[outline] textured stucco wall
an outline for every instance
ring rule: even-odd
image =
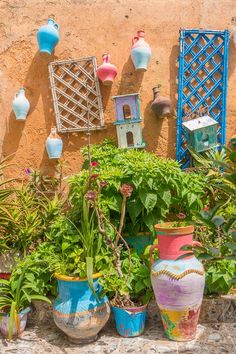
[[[12,159],[13,165],[10,171],[11,176],[23,177],[25,167],[40,168],[51,175],[55,168],[55,162],[49,162],[44,146],[46,138],[55,121],[47,68],[49,61],[95,55],[100,65],[103,52],[111,53],[113,63],[117,65],[119,72],[112,89],[101,87],[105,117],[106,130],[92,133],[91,142],[97,142],[106,137],[116,137],[114,122],[113,95],[140,91],[143,122],[143,135],[148,145],[146,149],[154,151],[159,155],[175,157],[175,119],[171,118],[159,121],[151,112],[150,105],[152,98],[152,87],[159,82],[162,86],[162,95],[169,95],[175,106],[177,95],[177,59],[179,50],[178,41],[180,27],[189,28],[234,29],[230,19],[236,15],[236,0],[104,0],[0,0],[0,150],[3,156],[13,154]],[[132,36],[141,28],[145,29],[147,42],[152,46],[152,58],[148,71],[142,76],[136,74],[129,55]],[[60,25],[61,41],[56,48],[54,56],[46,57],[39,55],[36,38],[37,30],[52,14]],[[236,132],[235,122],[236,110],[236,46],[230,40],[227,123],[227,138]],[[64,148],[63,160],[68,161],[66,170],[68,174],[78,170],[81,165],[80,147],[87,141],[84,133],[73,134],[63,134]],[[20,86],[25,87],[31,104],[30,113],[25,123],[15,121],[12,111],[12,99]]]

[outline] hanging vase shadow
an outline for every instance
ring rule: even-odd
[[[17,121],[16,118],[15,114],[12,110],[7,120],[6,128],[3,140],[2,151],[2,155],[5,157],[12,155],[11,159],[12,158],[14,157],[15,152],[19,149],[20,143],[25,125],[25,121]],[[27,141],[24,140],[24,144],[25,142],[27,145]],[[29,116],[30,114],[32,112],[29,112]]]
[[[99,80],[101,94],[102,100],[103,110],[105,110],[110,99],[111,89],[112,89],[112,85],[106,86],[100,81]]]
[[[154,113],[151,108],[152,101],[149,101],[145,108],[144,113],[143,121],[144,123],[143,130],[143,134],[144,140],[147,144],[146,150],[156,152],[158,145],[160,135],[162,128],[162,126],[164,119],[158,119]]]
[[[180,46],[176,45],[172,47],[171,53],[169,59],[169,75],[170,81],[169,79],[170,86],[169,90],[170,94],[170,99],[172,104],[171,111],[171,117],[168,118],[168,129],[167,150],[167,156],[171,158],[175,158],[176,150],[175,152],[176,136],[176,121],[175,116],[177,113],[177,105],[178,75],[178,69],[177,62],[179,54],[179,47]]]
[[[45,128],[45,141],[50,132],[52,126],[56,126],[55,113],[54,115],[53,103],[50,85],[48,66],[50,62],[57,60],[57,56],[55,56],[54,51],[50,56],[46,53],[41,53],[38,51],[35,55],[28,70],[24,83],[25,88],[29,90],[29,100],[31,105],[31,109],[30,113],[34,111],[38,104],[39,99],[41,96],[43,109],[42,120],[44,119],[44,123],[41,127]],[[55,165],[54,161],[49,160],[48,156],[46,151],[44,151],[39,167],[41,171],[46,171],[47,174],[54,175],[55,173]]]
[[[130,55],[127,61],[124,65],[122,70],[120,83],[119,84],[118,93],[116,94],[120,95],[134,93],[138,93],[143,81],[145,71],[135,71],[135,69]]]

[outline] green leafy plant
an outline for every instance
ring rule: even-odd
[[[38,248],[37,252],[40,252],[49,265],[51,272],[55,272],[69,276],[75,276],[83,278],[88,277],[94,272],[98,272],[105,267],[110,258],[110,253],[108,247],[105,243],[95,224],[94,212],[90,211],[86,202],[84,200],[82,218],[78,221],[77,225],[69,219],[67,215],[60,216],[50,227],[45,236],[47,241],[41,244]]]
[[[206,291],[208,294],[215,293],[227,293],[236,281],[236,271],[235,267],[236,261],[236,231],[234,231],[235,221],[231,216],[228,220],[223,217],[224,216],[217,214],[221,207],[221,203],[212,209],[202,211],[196,215],[195,225],[197,226],[196,232],[199,241],[201,241],[204,246],[200,247],[196,246],[193,248],[189,246],[185,246],[181,249],[193,251],[198,258],[204,261],[207,276],[206,277]]]
[[[112,263],[109,268],[109,269],[103,276],[100,281],[103,288],[103,292],[111,299],[112,305],[120,307],[138,306],[149,302],[153,295],[151,283],[150,278],[150,271],[147,262],[135,252],[131,252],[131,263],[129,263],[128,251],[123,250],[121,254],[121,263],[122,277],[118,274],[116,269]]]
[[[19,320],[18,315],[20,311],[26,308],[31,304],[32,300],[37,300],[44,301],[48,303],[51,303],[49,299],[42,295],[38,294],[38,289],[36,284],[32,276],[32,272],[28,272],[27,264],[20,271],[13,273],[9,280],[0,279],[0,285],[1,283],[0,292],[0,310],[3,312],[10,313],[9,324],[9,340],[13,339],[12,338],[14,323]]]
[[[165,221],[178,213],[184,212],[190,220],[194,211],[199,210],[204,206],[202,200],[205,195],[205,177],[194,173],[186,173],[181,171],[176,161],[168,159],[161,159],[152,153],[145,151],[118,149],[112,142],[107,141],[98,145],[91,145],[91,154],[93,162],[96,163],[92,176],[98,184],[106,181],[106,187],[101,189],[100,197],[100,205],[103,211],[115,226],[119,224],[123,198],[119,190],[123,184],[129,184],[133,186],[133,192],[131,197],[127,200],[126,211],[124,221],[124,233],[131,235],[141,231],[153,231],[153,227],[155,223]],[[74,205],[78,211],[74,218],[79,217],[78,214],[81,209],[81,196],[84,192],[85,181],[88,180],[89,173],[86,169],[89,165],[88,160],[85,160],[84,167],[85,169],[70,179],[70,192],[69,194],[72,205]],[[84,149],[83,151],[85,158],[88,150]]]
[[[5,240],[7,248],[13,248],[20,251],[24,256],[28,253],[33,251],[37,246],[41,242],[44,240],[44,236],[46,231],[50,225],[57,217],[62,209],[63,202],[60,200],[56,194],[51,200],[45,195],[41,193],[39,197],[32,189],[27,186],[23,186],[16,192],[16,196],[11,211],[11,217],[6,226]]]
[[[231,288],[233,284],[233,278],[234,278],[236,274],[235,273],[236,262],[235,260],[231,260],[223,259],[224,260],[219,260],[211,263],[207,270],[206,277],[206,293],[211,294],[227,294]]]

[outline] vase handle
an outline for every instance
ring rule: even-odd
[[[149,252],[150,260],[150,264],[151,266],[154,262],[154,258],[153,260],[152,256],[154,249],[158,249],[158,245],[156,244],[155,244],[151,246]]]
[[[102,58],[104,63],[109,63],[110,61],[110,54],[104,54]]]
[[[54,24],[54,28],[58,30],[59,30],[59,24],[55,23]]]
[[[132,39],[132,45],[134,45],[139,39],[139,37],[138,36],[134,36]]]
[[[192,245],[195,246],[204,247],[201,245],[203,244],[198,241],[193,241]]]

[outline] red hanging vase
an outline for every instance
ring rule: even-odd
[[[110,61],[111,56],[109,54],[105,54],[102,56],[103,62],[97,69],[97,74],[98,78],[102,81],[103,84],[107,86],[112,85],[112,84],[114,80],[117,75],[118,71],[115,65],[111,64]]]

